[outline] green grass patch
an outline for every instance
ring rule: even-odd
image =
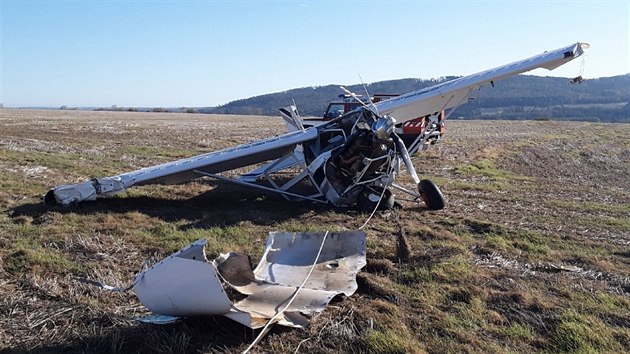
[[[309,232],[342,231],[348,229],[343,225],[333,225],[331,228],[331,225],[323,225],[319,223],[308,222],[304,222],[298,219],[293,219],[288,221],[282,222],[274,226],[274,229],[279,230],[290,232]]]
[[[503,236],[491,233],[483,236],[484,241],[483,246],[488,249],[502,253],[515,253],[515,248],[510,241],[505,239]]]
[[[39,192],[42,192],[44,186],[43,181],[34,180],[28,177],[23,174],[15,173],[0,169],[0,191],[1,189],[0,195],[6,193],[8,198],[9,196],[32,196]]]
[[[84,160],[83,156],[78,154],[68,153],[44,152],[39,152],[35,151],[27,152],[4,150],[0,150],[0,161],[5,161],[12,165],[43,166],[51,168],[57,168],[63,170],[73,168],[80,164],[79,160]]]
[[[619,314],[626,313],[630,307],[630,300],[625,296],[618,294],[614,294],[606,292],[599,291],[591,293],[574,292],[570,293],[571,302],[575,304],[575,308],[581,313],[594,315],[599,314]]]
[[[536,232],[529,230],[519,230],[511,237],[513,238],[512,243],[514,247],[533,255],[546,255],[550,253],[551,249],[550,244],[554,243],[555,238]]]
[[[454,173],[465,176],[482,176],[487,177],[495,181],[522,181],[533,180],[533,178],[531,177],[519,175],[513,173],[499,168],[493,160],[483,159],[469,164],[460,165],[455,167]]]
[[[362,336],[359,343],[359,352],[366,353],[370,353],[393,354],[398,353],[403,354],[411,352],[415,349],[413,345],[414,341],[407,335],[405,335],[391,329],[386,329],[382,331],[372,329]]]
[[[396,275],[398,283],[405,284],[417,284],[435,281],[449,283],[457,283],[467,276],[472,273],[471,266],[464,255],[457,255],[434,264],[424,265],[420,266],[416,265],[411,265],[404,268]]]
[[[612,231],[625,232],[630,231],[630,218],[626,217],[620,218],[608,216],[595,216],[583,217],[575,217],[571,220],[575,223],[586,227],[591,226],[601,227],[601,228]]]
[[[510,340],[527,341],[534,339],[535,333],[533,329],[529,325],[517,323],[513,323],[506,327],[501,327],[498,332],[503,336],[510,339]]]
[[[565,311],[560,315],[554,328],[551,341],[555,350],[565,352],[599,352],[603,351],[612,352],[621,352],[627,343],[623,345],[615,340],[614,332],[599,319],[593,316],[582,314],[570,309]]]
[[[459,227],[457,232],[463,240],[468,239],[476,245],[481,253],[487,253],[498,252],[502,254],[523,257],[529,260],[536,260],[547,259],[555,255],[553,251],[559,247],[565,247],[565,243],[558,242],[556,237],[525,229],[512,230],[510,229],[505,229],[499,225],[488,223],[478,222],[474,220],[465,219],[466,228]]]
[[[206,253],[209,259],[216,258],[221,252],[247,252],[254,251],[262,245],[264,246],[264,241],[259,244],[252,241],[260,236],[260,230],[255,230],[255,226],[250,224],[221,227],[218,226],[206,228],[182,228],[176,224],[172,223],[162,223],[150,229],[137,231],[137,236],[141,238],[146,245],[156,247],[166,254],[170,254],[179,250],[191,243],[199,239],[207,239]],[[259,238],[264,239],[267,235],[263,235]]]
[[[36,267],[43,267],[55,272],[60,272],[77,271],[81,269],[80,265],[71,261],[62,254],[60,252],[50,249],[39,248],[29,249],[20,248],[10,253],[4,261],[6,270],[10,273],[16,274],[19,273],[26,272]]]

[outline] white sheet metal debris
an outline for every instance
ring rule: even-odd
[[[230,311],[231,303],[224,290],[216,270],[212,263],[206,261],[204,250],[207,240],[203,239],[195,242],[158,263],[135,277],[133,289],[140,301],[150,310],[156,314],[174,316],[211,315],[226,313]]]
[[[251,269],[248,257],[237,253],[223,254],[210,263],[205,256],[206,239],[198,240],[135,276],[133,290],[142,304],[155,314],[140,320],[151,323],[169,323],[178,317],[202,315],[224,315],[251,328],[262,327],[295,297],[288,307],[277,318],[278,324],[294,327],[308,326],[309,321],[306,315],[322,311],[337,294],[351,295],[357,290],[356,274],[366,264],[365,249],[366,234],[362,231],[348,231],[335,233],[300,233],[274,232],[270,233],[262,258],[255,270]],[[227,296],[223,283],[248,297],[235,303]]]

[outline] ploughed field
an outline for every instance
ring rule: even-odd
[[[446,210],[434,212],[401,196],[402,210],[377,213],[365,229],[368,236],[368,265],[358,275],[359,290],[352,297],[335,300],[304,329],[274,328],[254,350],[262,352],[302,352],[585,351],[625,351],[630,338],[630,125],[542,121],[449,121],[445,143],[412,157],[419,174],[438,183],[447,199]],[[38,198],[55,185],[116,174],[283,133],[282,119],[270,117],[154,113],[0,110],[0,348],[43,351],[134,352],[238,352],[244,350],[257,334],[225,318],[196,318],[165,326],[140,325],[131,318],[148,314],[132,293],[110,293],[79,283],[75,277],[98,279],[112,285],[126,286],[136,272],[199,238],[208,238],[208,259],[230,251],[244,252],[259,260],[268,231],[356,230],[368,219],[368,214],[305,203],[288,202],[279,196],[205,179],[184,185],[139,187],[119,196],[68,208],[45,208]],[[402,174],[398,182],[413,189],[410,178]]]

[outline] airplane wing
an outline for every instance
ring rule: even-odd
[[[44,203],[51,205],[67,205],[88,200],[94,200],[101,195],[110,195],[121,192],[134,185],[155,184],[173,184],[185,182],[201,176],[199,172],[212,174],[226,171],[258,163],[280,158],[294,151],[297,145],[317,138],[317,128],[312,128],[304,131],[299,131],[259,141],[230,148],[141,169],[119,175],[95,179],[75,184],[58,186],[48,192],[44,197]]]
[[[538,68],[554,69],[582,55],[589,46],[587,43],[576,43],[569,46],[550,51],[522,60],[464,77],[452,80],[436,85],[407,93],[375,104],[379,114],[388,114],[393,116],[398,123],[458,106],[466,101],[470,94],[484,85],[493,84],[493,82]]]

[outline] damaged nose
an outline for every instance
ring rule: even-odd
[[[392,117],[388,115],[383,115],[385,116],[380,117],[377,121],[372,124],[372,130],[377,137],[382,140],[389,138],[392,133],[393,133],[396,120]]]

